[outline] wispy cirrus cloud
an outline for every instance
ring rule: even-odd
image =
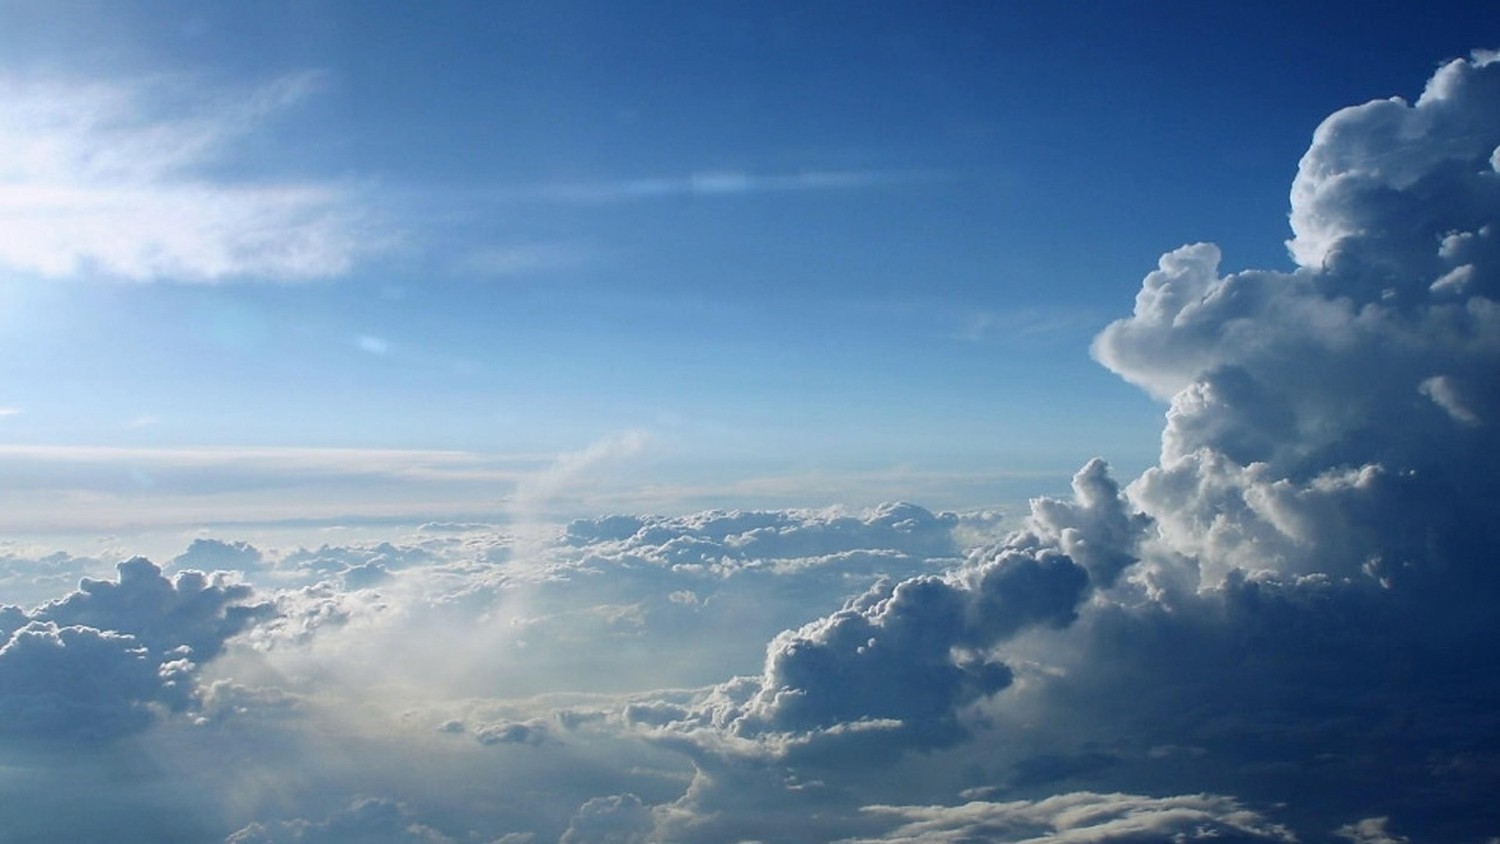
[[[154,468],[183,470],[228,467],[293,474],[333,473],[411,477],[514,477],[496,467],[502,465],[517,469],[544,465],[548,458],[543,455],[498,457],[454,450],[382,449],[295,447],[198,446],[147,448],[107,446],[27,445],[0,445],[0,464],[14,467],[29,463],[89,465],[113,465],[128,464]]]
[[[938,172],[922,170],[805,170],[789,173],[753,173],[736,169],[694,171],[688,174],[611,180],[563,182],[522,187],[508,192],[513,199],[582,204],[606,204],[685,196],[728,197],[770,193],[858,190],[932,181],[941,177]]]
[[[452,270],[458,274],[483,278],[506,278],[565,270],[587,265],[597,260],[599,256],[596,249],[580,243],[547,243],[543,242],[500,245],[481,248],[467,254],[452,263]]]
[[[8,480],[0,495],[0,529],[18,531],[73,529],[93,523],[118,528],[226,523],[268,523],[346,518],[396,518],[458,510],[503,510],[502,501],[525,478],[550,464],[548,455],[493,455],[459,451],[267,447],[198,447],[142,448],[107,446],[0,445],[0,471]]]
[[[0,265],[50,279],[91,275],[130,280],[217,281],[242,277],[285,281],[335,276],[346,272],[376,238],[348,188],[306,179],[271,183],[230,179],[210,169],[224,164],[234,145],[285,111],[306,101],[327,84],[323,73],[305,72],[282,76],[247,93],[212,89],[182,77],[162,76],[104,82],[11,75],[0,77],[0,147],[8,151],[0,166],[0,224],[8,234],[0,243]]]

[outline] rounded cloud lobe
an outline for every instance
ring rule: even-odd
[[[1115,372],[1171,402],[1159,466],[1133,483],[1131,498],[1162,522],[1162,534],[1175,549],[1197,555],[1212,577],[1239,568],[1355,575],[1373,566],[1389,572],[1434,554],[1456,560],[1494,531],[1485,524],[1496,506],[1494,428],[1500,418],[1500,252],[1496,248],[1500,185],[1496,154],[1500,138],[1500,68],[1491,54],[1444,64],[1414,105],[1392,98],[1342,110],[1320,125],[1292,189],[1293,252],[1302,268],[1290,273],[1253,270],[1220,275],[1218,248],[1204,243],[1173,250],[1145,280],[1132,317],[1112,323],[1094,342],[1094,356]]]
[[[148,726],[156,710],[182,710],[193,703],[197,665],[216,656],[229,638],[272,614],[269,603],[251,603],[251,588],[189,569],[168,580],[157,566],[140,557],[118,564],[118,581],[84,579],[76,592],[28,612],[17,607],[0,607],[0,690],[1,732],[7,736],[98,739],[124,735]]]

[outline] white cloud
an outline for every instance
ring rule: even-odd
[[[373,844],[451,844],[454,840],[433,828],[417,822],[407,806],[392,800],[380,798],[361,798],[352,802],[348,807],[323,820],[313,821],[298,819],[267,824],[253,823],[226,838],[226,844],[355,844],[362,842]]]
[[[1491,478],[1497,469],[1489,423],[1500,411],[1500,252],[1494,240],[1500,181],[1490,158],[1499,141],[1500,64],[1484,58],[1444,64],[1415,105],[1389,99],[1342,110],[1323,123],[1304,158],[1292,194],[1293,250],[1304,268],[1290,274],[1255,270],[1220,275],[1218,248],[1203,243],[1174,250],[1145,281],[1132,316],[1108,327],[1095,341],[1094,354],[1105,366],[1171,402],[1160,463],[1130,487],[1134,501],[1160,520],[1163,539],[1175,550],[1193,555],[1212,578],[1237,568],[1354,575],[1369,568],[1391,570],[1431,554],[1434,531],[1445,536],[1495,498]],[[1437,498],[1458,500],[1465,515],[1438,513]]]
[[[937,745],[960,737],[957,720],[962,707],[1005,689],[1014,680],[1011,668],[991,657],[996,646],[1034,626],[1066,627],[1090,587],[1090,571],[1034,532],[1019,532],[997,549],[977,554],[968,564],[946,576],[923,575],[896,583],[885,580],[846,604],[843,610],[781,634],[768,646],[763,674],[753,682],[734,681],[715,691],[703,710],[683,713],[682,728],[693,733],[707,724],[725,728],[735,736],[779,742],[788,734],[813,734],[864,721],[877,741],[890,740],[876,733],[913,734],[922,744]],[[1081,472],[1075,484],[1080,494],[1077,503],[1038,502],[1033,523],[1046,533],[1067,537],[1075,548],[1092,550],[1087,535],[1100,533],[1099,524],[1113,525],[1096,543],[1117,537],[1133,547],[1118,491],[1097,461]],[[1106,587],[1128,560],[1101,553],[1094,558],[1094,577]]]
[[[1376,273],[1387,259],[1407,262],[1428,252],[1433,238],[1480,228],[1464,218],[1476,213],[1483,216],[1495,189],[1493,158],[1500,119],[1493,107],[1495,53],[1477,50],[1473,59],[1447,61],[1429,81],[1418,101],[1409,105],[1399,98],[1379,100],[1337,111],[1319,126],[1293,184],[1291,220],[1294,236],[1287,244],[1293,256],[1303,267],[1336,269],[1341,261],[1352,259]],[[1412,213],[1440,202],[1448,204],[1443,215],[1423,221]]]
[[[375,238],[351,191],[332,185],[306,182],[261,183],[238,180],[222,165],[235,146],[285,110],[307,99],[326,83],[321,74],[303,73],[283,77],[249,92],[216,91],[179,77],[150,77],[111,83],[15,76],[0,78],[0,146],[8,151],[0,167],[0,224],[8,234],[0,244],[0,262],[22,272],[47,277],[99,276],[135,280],[213,281],[248,278],[295,280],[343,275]]]
[[[1297,838],[1290,831],[1241,806],[1231,798],[1204,794],[1157,798],[1123,794],[1098,794],[1082,792],[1039,800],[1007,803],[973,802],[956,806],[869,806],[865,811],[877,818],[901,824],[881,836],[848,840],[847,844],[874,844],[878,842],[967,842],[979,840],[1023,844],[1104,844],[1108,842],[1187,841],[1244,842],[1295,842]]]
[[[530,475],[518,486],[514,498],[514,504],[523,517],[535,517],[539,511],[584,494],[598,482],[600,475],[617,468],[621,463],[640,457],[650,449],[653,443],[652,435],[640,430],[631,430],[602,438],[582,449],[558,455],[547,468]]]
[[[1392,836],[1386,829],[1389,819],[1385,817],[1365,818],[1358,822],[1340,827],[1337,832],[1340,836],[1356,844],[1409,844],[1410,839],[1404,836]]]

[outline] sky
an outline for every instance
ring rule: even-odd
[[[0,844],[15,842],[756,842],[1492,842],[1500,838],[1494,550],[1500,537],[1500,247],[1500,34],[1487,4],[1427,4],[1372,13],[1361,3],[342,3],[0,2]]]
[[[589,494],[533,504],[558,519],[614,510],[682,513],[709,506],[867,506],[902,498],[942,507],[1023,507],[1030,495],[1064,493],[1074,468],[1096,455],[1138,472],[1154,459],[1163,406],[1094,364],[1088,340],[1129,304],[1137,279],[1163,251],[1201,240],[1220,244],[1228,267],[1287,267],[1287,188],[1314,127],[1331,110],[1376,96],[1413,95],[1437,61],[1472,50],[1477,12],[1326,16],[1339,26],[1285,25],[1297,6],[1200,8],[1201,4],[976,4],[780,7],[733,3],[227,4],[6,2],[0,44],[6,163],[0,272],[0,461],[26,482],[7,495],[6,530],[70,535],[105,529],[166,548],[185,530],[228,523],[258,529],[311,518],[419,522],[459,510],[495,518],[517,509],[520,480],[582,453],[603,453],[624,478],[594,477]],[[290,462],[264,450],[308,450]]]

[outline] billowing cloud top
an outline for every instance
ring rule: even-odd
[[[1443,65],[1413,106],[1394,98],[1342,110],[1321,124],[1292,190],[1293,253],[1302,267],[1293,274],[1253,270],[1220,276],[1218,248],[1208,244],[1186,246],[1165,255],[1136,298],[1135,314],[1108,327],[1095,341],[1094,354],[1105,366],[1171,402],[1160,465],[1136,482],[1133,495],[1143,508],[1162,519],[1164,535],[1219,574],[1233,567],[1356,574],[1364,567],[1402,567],[1410,556],[1465,553],[1463,547],[1432,548],[1433,519],[1444,525],[1438,545],[1469,544],[1495,502],[1495,425],[1500,417],[1500,269],[1497,235],[1500,63],[1489,53]]]
[[[0,673],[7,679],[0,694],[0,706],[7,715],[0,729],[13,736],[111,736],[137,729],[149,721],[151,706],[184,708],[193,697],[192,679],[199,664],[219,654],[226,640],[273,613],[270,603],[251,603],[251,588],[189,569],[168,580],[159,567],[140,557],[119,564],[117,581],[84,579],[76,592],[27,612],[16,607],[0,608]]]

